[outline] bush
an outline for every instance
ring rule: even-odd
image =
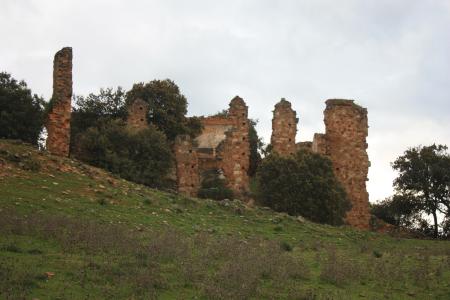
[[[23,81],[18,82],[9,74],[4,72],[0,72],[0,138],[15,139],[20,139],[29,143],[36,145],[38,144],[38,139],[44,123],[44,100],[36,95],[32,95],[31,90],[27,88],[27,84]]]
[[[95,166],[103,168],[128,180],[154,187],[165,187],[168,183],[166,178],[173,162],[171,151],[164,135],[153,126],[139,131],[129,131],[121,120],[106,122],[98,127],[89,128],[86,132],[80,135],[79,144],[79,152],[76,156],[81,160]]]
[[[330,160],[320,155],[304,149],[297,152],[294,156],[286,157],[281,157],[276,154],[272,154],[265,158],[257,171],[257,197],[261,204],[272,208],[277,211],[286,212],[292,215],[301,215],[315,222],[326,223],[334,225],[341,225],[346,212],[350,209],[351,205],[342,186],[335,177]]]
[[[201,187],[198,192],[198,198],[221,200],[226,199],[233,199],[233,194],[232,190],[227,187],[225,179],[222,179],[218,170],[211,170],[206,172],[203,176]]]
[[[117,119],[125,120],[127,115],[127,110],[125,104],[125,92],[120,86],[116,89],[111,88],[101,89],[98,94],[91,93],[87,96],[74,96],[75,103],[71,117],[71,152],[76,151],[77,137],[91,127],[98,127],[102,123]]]

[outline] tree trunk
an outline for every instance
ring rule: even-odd
[[[434,238],[436,238],[437,240],[438,236],[438,226],[437,215],[436,210],[433,211],[434,227]]]

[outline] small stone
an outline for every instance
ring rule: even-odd
[[[297,216],[296,220],[301,223],[304,223],[306,221],[304,217],[300,216]]]

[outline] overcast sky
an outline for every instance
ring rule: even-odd
[[[450,144],[450,0],[301,0],[177,1],[129,1],[0,0],[0,71],[7,71],[18,79],[24,79],[34,92],[47,98],[51,96],[53,54],[66,45],[74,48],[74,94],[85,94],[98,91],[100,87],[121,86],[128,90],[135,82],[169,78],[176,82],[189,101],[189,115],[208,115],[225,108],[234,95],[242,96],[248,105],[250,117],[259,120],[258,131],[267,143],[270,139],[273,105],[283,97],[291,102],[299,117],[298,141],[312,140],[314,132],[324,132],[323,117],[324,101],[329,98],[353,99],[369,111],[369,156],[371,163],[368,186],[371,201],[376,201],[392,194],[392,181],[395,176],[389,163],[411,146],[434,143]]]

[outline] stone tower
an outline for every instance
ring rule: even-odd
[[[272,128],[271,143],[272,147],[272,151],[284,156],[293,154],[296,150],[295,138],[296,138],[298,120],[296,116],[296,112],[292,108],[290,102],[282,98],[281,101],[276,104],[273,113]]]
[[[194,143],[189,135],[180,135],[176,137],[174,145],[174,150],[176,165],[176,174],[178,190],[181,194],[189,196],[196,196],[200,185],[199,179],[198,162],[198,158],[197,153],[194,147]]]
[[[48,135],[46,143],[46,146],[49,152],[53,154],[66,157],[69,155],[70,137],[71,102],[72,94],[72,48],[66,47],[56,53],[54,58],[53,73],[53,85],[52,106],[47,119],[46,126]]]
[[[248,190],[249,180],[247,172],[249,168],[250,147],[248,137],[249,127],[248,112],[248,108],[243,99],[237,96],[231,100],[229,106],[228,117],[232,122],[233,128],[226,132],[226,138],[220,156],[222,167],[224,174],[228,181],[230,187],[236,194],[243,194]]]
[[[330,99],[326,101],[326,108],[324,112],[324,118],[326,129],[326,136],[318,135],[313,143],[313,149],[316,144],[318,152],[325,153],[332,161],[335,173],[338,179],[344,187],[352,204],[352,208],[347,214],[346,219],[349,224],[355,227],[362,228],[368,228],[370,216],[369,207],[368,194],[366,186],[369,164],[368,156],[366,150],[368,146],[366,142],[366,138],[368,134],[368,126],[367,109],[361,107],[355,104],[353,100]]]
[[[149,108],[149,104],[141,99],[135,99],[128,107],[127,126],[132,129],[137,130],[147,128],[148,126],[147,116]]]

